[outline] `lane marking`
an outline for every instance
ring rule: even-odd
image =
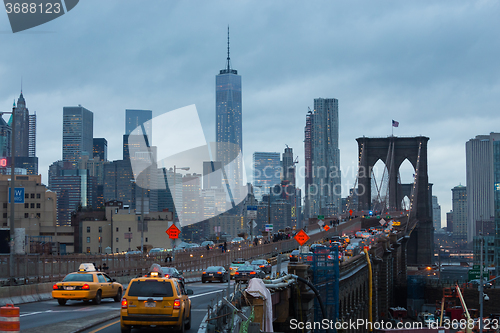
[[[120,322],[120,319],[119,319],[115,321],[110,323],[95,330],[88,332],[91,333],[95,333],[108,327],[116,324]]]
[[[208,292],[201,294],[190,296],[189,295],[189,299],[190,299],[203,296],[224,291],[224,289],[219,289],[221,290],[217,290],[209,292]]]

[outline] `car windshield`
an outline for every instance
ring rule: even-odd
[[[70,274],[65,277],[62,282],[93,282],[93,274],[82,274],[76,273],[74,274]]]
[[[251,271],[255,270],[255,267],[250,265],[242,265],[244,266],[240,266],[238,270],[239,271]]]
[[[267,264],[267,261],[265,260],[255,260],[250,263],[253,265],[262,265]]]
[[[223,268],[221,267],[216,266],[212,266],[210,267],[209,267],[205,270],[208,272],[212,272],[223,271]]]
[[[238,259],[234,261],[233,260],[232,264],[241,265],[241,264],[245,264],[245,261],[243,260],[238,260]]]
[[[129,287],[128,296],[149,297],[173,297],[173,291],[172,286],[170,281],[145,280],[147,281],[136,281],[132,282],[131,286]]]
[[[176,274],[177,272],[178,271],[174,268],[170,267],[163,267],[161,268],[164,275],[165,274]]]

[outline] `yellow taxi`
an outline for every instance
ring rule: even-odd
[[[94,304],[100,304],[103,297],[104,298],[113,298],[115,302],[119,302],[122,296],[123,286],[114,279],[110,278],[107,274],[97,271],[93,264],[81,264],[78,271],[66,275],[62,282],[59,282],[53,285],[52,297],[58,301],[59,305],[65,305],[68,300],[82,300],[85,302],[92,300]]]
[[[161,267],[157,264],[153,264],[148,274],[143,277],[136,278],[131,280],[125,293],[122,299],[120,317],[121,333],[129,333],[132,328],[157,327],[161,326],[172,328],[181,332],[191,328],[191,302],[188,296],[193,294],[192,290],[185,290],[177,278],[167,278],[162,274]]]

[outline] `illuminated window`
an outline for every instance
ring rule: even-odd
[[[87,237],[87,243],[90,243],[91,238],[89,237]]]

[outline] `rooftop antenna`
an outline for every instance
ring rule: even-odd
[[[228,43],[227,50],[227,70],[229,73],[230,69],[230,43],[229,28],[229,24],[228,27],[228,38],[227,45]]]

